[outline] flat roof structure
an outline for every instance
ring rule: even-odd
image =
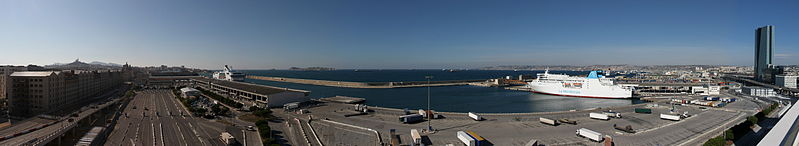
[[[237,89],[258,94],[265,95],[277,94],[278,93],[290,91],[295,92],[302,92],[306,94],[306,95],[310,93],[309,91],[301,90],[286,88],[275,87],[249,83],[243,82],[238,82],[219,80],[212,79],[206,78],[192,78],[192,79],[208,83],[208,82],[219,85]]]

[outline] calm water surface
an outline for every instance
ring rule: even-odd
[[[601,99],[564,97],[538,94],[522,91],[506,90],[501,88],[469,86],[444,86],[431,88],[431,108],[437,111],[466,112],[495,113],[540,112],[558,111],[627,105],[644,102],[637,99]],[[468,71],[450,72],[438,70],[380,70],[357,72],[350,70],[322,71],[298,71],[276,70],[241,70],[246,74],[251,75],[270,76],[347,81],[372,82],[399,81],[423,81],[425,75],[433,75],[435,80],[456,80],[497,78],[507,76],[517,76],[521,74],[533,75],[543,71]],[[383,107],[416,109],[427,108],[427,88],[360,89],[356,88],[343,88],[257,80],[246,79],[245,82],[274,86],[298,89],[311,91],[310,97],[315,98],[327,97],[339,95],[366,98],[366,104]],[[553,71],[551,72],[576,75],[587,74],[587,72]]]

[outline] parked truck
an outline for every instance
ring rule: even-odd
[[[474,120],[477,121],[481,121],[483,118],[479,115],[475,113],[472,112],[468,112],[468,116]]]
[[[439,115],[435,114],[435,111],[433,110],[425,110],[421,109],[417,111],[419,112],[418,113],[424,117],[422,118],[426,118],[435,119],[439,118]]]
[[[639,113],[650,114],[652,113],[652,110],[648,108],[636,108],[634,109],[635,113]]]
[[[410,114],[412,115],[407,115],[401,116],[399,117],[399,121],[403,123],[412,123],[417,122],[423,120],[423,116],[418,114]]]
[[[411,133],[412,143],[413,146],[424,146],[423,142],[422,144],[422,139],[420,134],[417,129],[411,129]]]
[[[661,119],[670,120],[677,121],[681,120],[681,116],[677,115],[661,114],[660,113],[660,117]]]
[[[623,126],[625,127],[619,126],[618,126],[615,124],[613,125],[615,129],[623,131],[629,133],[633,133],[637,132],[630,126],[632,125]]]
[[[585,128],[581,128],[575,131],[577,136],[585,137],[593,141],[600,142],[603,140],[604,140],[603,134],[596,132]]]
[[[621,113],[611,111],[607,111],[602,113],[610,117],[617,118],[622,118]]]
[[[549,125],[555,126],[559,125],[559,122],[558,121],[546,118],[540,117],[539,120],[541,123]]]
[[[608,120],[610,119],[608,115],[601,113],[589,113],[590,118],[595,119],[604,120]]]
[[[564,118],[557,120],[561,123],[565,123],[575,125],[577,125],[577,121],[568,119],[569,118]]]
[[[467,146],[482,146],[483,144],[486,140],[480,136],[475,133],[471,131],[458,131],[456,134],[457,138]]]

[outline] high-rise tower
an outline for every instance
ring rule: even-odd
[[[755,62],[754,64],[755,80],[769,82],[771,81],[770,71],[770,67],[772,63],[773,50],[774,36],[774,27],[770,25],[758,28],[757,28],[756,32],[755,53]]]

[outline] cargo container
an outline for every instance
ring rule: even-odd
[[[581,128],[575,131],[577,136],[585,137],[593,141],[599,142],[603,140],[604,140],[604,138],[602,134],[585,128]]]
[[[577,121],[571,120],[567,118],[564,118],[557,120],[561,123],[565,123],[575,125],[577,124]]]
[[[421,135],[419,133],[417,129],[411,129],[411,133],[412,143],[413,146],[423,146]]]
[[[663,119],[677,121],[681,120],[681,116],[675,115],[664,114],[660,114],[660,118]]]
[[[483,144],[486,140],[475,133],[470,131],[458,131],[456,134],[458,139],[462,142],[467,146],[482,146]]]
[[[407,115],[401,116],[399,117],[399,121],[403,123],[411,123],[418,122],[422,120],[424,120],[423,119],[422,115],[416,114],[410,114],[412,115]]]
[[[652,112],[652,110],[648,108],[636,108],[634,109],[635,113],[640,113],[651,114]]]
[[[434,110],[426,110],[420,109],[419,111],[418,109],[418,114],[423,116],[423,118],[426,118],[435,119],[439,118],[438,115],[436,115]],[[428,117],[429,116],[431,117]]]
[[[609,119],[608,115],[601,113],[589,113],[589,117],[593,119],[605,120],[609,120],[610,118]]]
[[[629,133],[633,133],[637,132],[631,127],[631,125],[624,126],[622,127],[623,126],[618,126],[615,124],[613,125],[615,129],[623,131]]]
[[[714,97],[706,96],[704,99],[708,101],[715,101],[719,100],[719,97]]]
[[[617,118],[622,118],[621,113],[611,111],[607,111],[602,113],[610,117]]]
[[[559,125],[559,122],[551,119],[541,117],[540,116],[539,121],[542,123],[550,125],[555,126]]]
[[[482,119],[482,117],[477,114],[472,112],[468,112],[468,116],[474,120],[477,121],[481,121]]]

